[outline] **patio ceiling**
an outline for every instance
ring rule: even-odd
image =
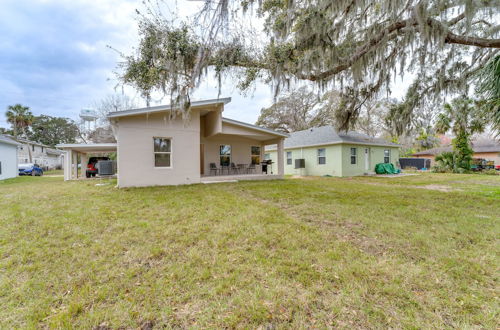
[[[227,135],[233,135],[246,137],[252,139],[259,141],[267,141],[279,139],[282,139],[288,136],[288,134],[279,132],[273,130],[242,122],[226,118],[222,118],[222,134]]]

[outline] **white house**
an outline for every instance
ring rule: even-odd
[[[113,112],[108,115],[112,125],[117,143],[95,144],[63,144],[58,146],[66,151],[64,168],[66,180],[84,178],[86,173],[78,173],[78,162],[82,170],[86,168],[89,157],[97,153],[117,151],[118,187],[190,184],[211,181],[263,179],[275,179],[282,178],[284,173],[283,145],[286,134],[223,117],[224,106],[230,102],[230,98],[224,98],[192,102],[189,118],[184,119],[179,116],[172,118],[170,105]],[[266,172],[267,164],[263,164],[265,145],[277,145],[278,156],[275,163]]]
[[[16,177],[18,174],[18,147],[20,144],[9,137],[4,135],[0,135],[0,180]]]
[[[18,158],[18,163],[21,164],[29,163],[33,163],[37,164],[46,170],[61,169],[63,164],[63,151],[59,150],[43,144],[25,139],[21,138],[15,139],[20,143],[19,147]]]

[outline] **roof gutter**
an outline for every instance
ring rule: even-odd
[[[362,142],[355,142],[337,141],[339,142],[322,143],[316,144],[302,145],[290,147],[286,147],[284,148],[285,150],[290,149],[294,149],[311,147],[322,146],[326,146],[343,144],[352,145],[365,145],[374,146],[389,147],[398,148],[402,146],[403,145],[395,144],[371,143],[369,142],[364,143]],[[271,149],[268,150],[275,150],[275,148]]]

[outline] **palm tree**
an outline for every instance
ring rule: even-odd
[[[493,129],[496,130],[497,136],[500,137],[500,55],[497,55],[484,66],[478,73],[478,79],[476,92],[483,100],[483,108],[491,118],[491,121],[493,125]]]
[[[455,136],[453,140],[453,150],[456,155],[455,159],[456,163],[454,169],[461,168],[469,171],[473,152],[470,143],[471,136],[477,133],[483,132],[487,123],[488,117],[485,113],[472,99],[465,97],[459,97],[452,100],[451,104],[445,104],[443,113],[438,116],[435,127],[437,133],[444,134],[451,130]]]
[[[19,128],[24,136],[25,134],[25,129],[32,124],[34,117],[29,107],[26,107],[20,104],[8,106],[6,114],[7,122],[11,124],[13,128],[14,136],[17,137],[18,133]]]

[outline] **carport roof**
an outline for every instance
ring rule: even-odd
[[[95,152],[113,152],[117,150],[117,144],[115,143],[102,143],[98,144],[60,144],[55,147],[61,148],[65,150],[70,150],[84,153]]]

